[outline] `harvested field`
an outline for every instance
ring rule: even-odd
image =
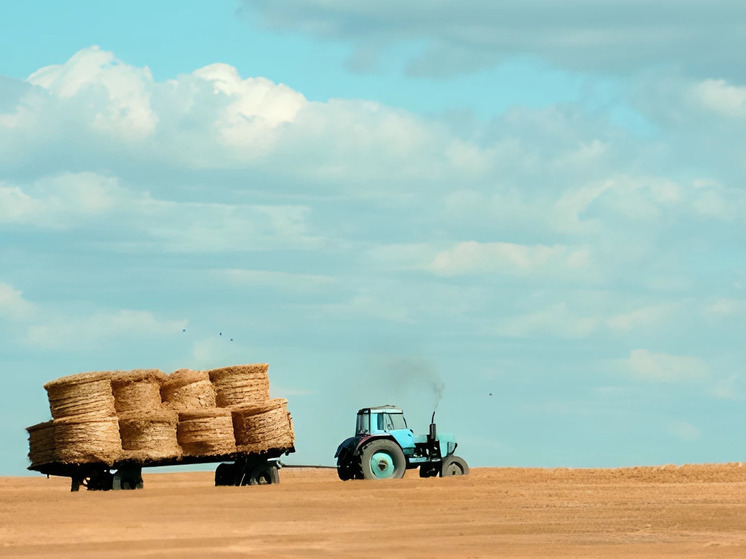
[[[497,468],[474,468],[468,477],[421,479],[409,472],[403,480],[340,482],[334,470],[282,469],[280,485],[249,487],[212,487],[212,473],[146,474],[144,491],[69,493],[69,480],[58,478],[0,478],[0,557],[63,558],[312,557],[389,557],[661,558],[746,558],[746,466],[719,465],[608,470],[552,470]]]

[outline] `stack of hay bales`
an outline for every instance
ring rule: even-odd
[[[268,364],[249,364],[204,371],[181,369],[167,375],[156,368],[126,371],[83,373],[60,378],[45,384],[53,420],[28,427],[31,467],[57,462],[75,464],[96,462],[112,465],[117,461],[177,461],[183,456],[193,457],[229,455],[237,452],[260,453],[272,449],[291,449],[294,441],[292,421],[284,399],[269,399]]]
[[[195,371],[187,369],[181,369],[172,373],[163,383],[161,390],[163,401],[166,406],[177,411],[185,411],[202,408],[214,408],[216,404],[216,394],[207,372],[203,371]]]
[[[37,466],[50,463],[56,461],[54,432],[55,430],[53,421],[47,421],[29,427],[26,429],[29,435],[29,452],[28,456],[32,466]]]
[[[157,369],[141,369],[128,372],[119,372],[112,376],[112,384],[116,408],[119,415],[119,427],[123,450],[121,459],[142,462],[153,460],[176,459],[182,455],[182,450],[178,444],[176,430],[178,419],[177,413],[164,407],[161,397],[162,386],[168,381],[168,375]]]
[[[246,405],[232,409],[233,424],[238,450],[243,452],[254,453],[264,452],[272,448],[288,448],[293,446],[294,438],[292,420],[287,408],[287,399],[273,399],[260,404]]]
[[[268,364],[247,364],[215,369],[208,372],[210,381],[214,384],[216,395],[216,404],[220,407],[230,408],[237,406],[264,403],[270,399],[269,388]]]
[[[236,453],[236,446],[230,409],[215,408],[202,408],[179,412],[178,435],[179,443],[186,456],[203,456],[229,454]]]
[[[53,418],[53,427],[55,448],[53,453],[56,460],[66,463],[101,462],[112,465],[120,456],[122,449],[111,381],[112,372],[90,372],[60,378],[43,385],[48,394],[51,414]],[[31,445],[31,454],[39,451]]]

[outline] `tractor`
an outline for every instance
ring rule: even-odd
[[[344,481],[355,479],[397,479],[403,477],[407,469],[419,468],[419,477],[467,475],[470,469],[465,461],[454,454],[457,444],[453,435],[444,433],[438,433],[434,421],[435,411],[432,415],[428,435],[416,435],[408,428],[402,409],[395,406],[386,405],[360,409],[357,414],[355,435],[342,442],[335,453],[339,478]]]

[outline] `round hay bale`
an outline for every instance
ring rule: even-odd
[[[32,466],[36,466],[53,462],[56,460],[54,434],[55,430],[53,421],[47,421],[26,428],[29,435],[29,452],[28,456]]]
[[[121,414],[119,418],[119,426],[123,452],[121,459],[128,460],[143,461],[176,458],[182,456],[182,451],[177,441],[178,412],[169,410],[146,412],[129,412]]]
[[[216,403],[215,389],[210,381],[208,373],[204,371],[196,371],[185,369],[181,369],[171,373],[161,386],[161,394],[163,402],[166,406],[177,411],[184,411],[199,408],[214,408]]]
[[[177,431],[178,442],[185,456],[200,456],[219,455],[235,453],[236,449],[231,412],[225,409],[218,408],[202,409],[179,412],[179,421]]]
[[[269,400],[269,389],[268,364],[246,364],[220,368],[209,371],[209,377],[215,387],[216,395],[216,402],[219,407],[226,407],[241,406],[249,404],[259,403]]]
[[[251,405],[232,409],[232,417],[237,448],[241,452],[261,452],[272,449],[293,447],[294,435],[292,420],[287,410],[287,399],[274,399],[260,405]]]
[[[168,376],[158,369],[140,369],[127,372],[117,372],[111,377],[112,390],[114,397],[116,410],[119,414],[137,411],[156,411],[162,406],[161,393],[161,386]]]
[[[116,417],[101,417],[88,415],[84,416],[69,417],[54,420],[55,450],[58,460],[64,463],[82,463],[101,462],[110,465],[120,458],[122,450],[118,421]]]
[[[106,371],[104,372],[91,372],[65,376],[49,382],[43,385],[48,394],[50,409],[53,419],[57,419],[82,415],[96,415],[102,417],[115,417],[116,411],[111,385],[112,372]]]

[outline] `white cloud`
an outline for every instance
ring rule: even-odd
[[[26,321],[34,317],[37,313],[37,309],[36,305],[26,300],[23,296],[21,291],[6,283],[0,282],[0,318],[4,318],[15,321]]]
[[[36,71],[28,78],[28,82],[45,89],[60,100],[76,98],[77,104],[85,106],[89,123],[93,128],[102,132],[114,134],[126,140],[141,140],[154,132],[157,124],[157,117],[149,104],[153,80],[148,68],[138,69],[118,61],[111,52],[102,51],[95,46],[81,50],[62,65],[49,66]]]
[[[450,249],[439,252],[432,261],[430,269],[436,273],[446,275],[479,274],[504,274],[521,276],[546,275],[557,277],[569,275],[577,276],[588,273],[591,263],[590,252],[584,248],[571,248],[563,246],[548,246],[538,245],[530,246],[504,242],[484,243],[470,241],[460,243]]]
[[[621,370],[630,374],[639,379],[650,382],[660,382],[669,383],[699,381],[706,380],[710,375],[709,367],[702,359],[692,356],[657,353],[644,349],[635,349],[630,352],[629,358],[619,363]]]
[[[681,307],[680,302],[665,302],[650,305],[610,317],[607,321],[607,323],[612,332],[619,334],[644,330],[655,329],[669,322],[674,318]]]
[[[540,310],[499,320],[494,330],[497,335],[516,338],[537,337],[547,336],[568,339],[584,338],[599,330],[599,318],[592,316],[580,316],[568,308],[567,304],[563,302],[554,304]]]
[[[704,107],[722,116],[730,118],[741,118],[746,117],[746,87],[733,86],[721,79],[708,79],[692,85],[692,95],[695,101],[699,103]]]
[[[87,348],[94,348],[103,341],[161,336],[165,337],[177,335],[187,326],[188,321],[183,319],[161,319],[149,311],[121,309],[97,312],[86,316],[72,316],[51,314],[29,326],[23,338],[24,343],[33,348],[51,350]]]
[[[24,225],[31,228],[72,230],[87,227],[98,227],[100,231],[115,231],[119,240],[91,239],[90,243],[106,243],[121,250],[146,249],[158,251],[186,252],[267,250],[281,246],[311,247],[319,242],[308,230],[307,219],[311,210],[303,206],[287,205],[259,205],[200,202],[183,202],[155,199],[147,192],[138,192],[122,187],[116,178],[92,173],[65,173],[41,178],[25,188],[0,182],[0,224]]]
[[[703,312],[707,317],[720,319],[730,317],[736,317],[740,315],[746,315],[746,300],[741,299],[723,298],[719,298],[706,303],[703,308]]]

